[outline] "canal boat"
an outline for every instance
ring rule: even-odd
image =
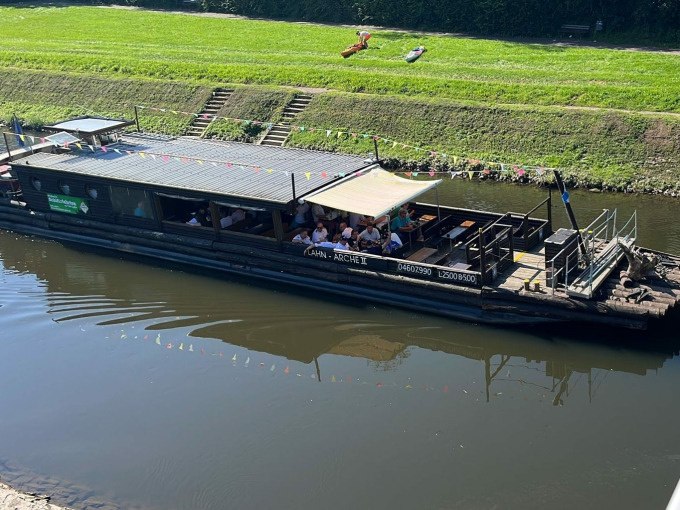
[[[9,166],[13,191],[0,200],[0,228],[133,255],[309,289],[309,294],[333,293],[355,302],[387,305],[462,319],[499,325],[562,322],[597,323],[637,329],[672,320],[680,297],[680,257],[636,248],[637,226],[636,215],[619,222],[616,210],[606,210],[583,229],[552,229],[551,195],[525,212],[493,212],[413,201],[440,184],[441,180],[406,179],[382,169],[378,160],[314,151],[121,131],[134,123],[124,120],[84,117],[51,126],[52,134],[0,156],[0,164]],[[413,229],[399,233],[399,247],[384,243],[385,252],[350,251],[327,244],[309,245],[294,242],[303,228],[295,217],[309,207],[326,230],[337,229],[339,218],[386,218],[385,239],[389,240],[391,218],[407,203]],[[628,259],[637,256],[654,261],[640,282],[626,277]]]

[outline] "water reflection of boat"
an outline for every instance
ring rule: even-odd
[[[367,160],[354,156],[243,144],[158,136],[141,133],[121,135],[118,131],[134,122],[89,117],[70,120],[49,128],[64,131],[46,138],[47,142],[4,156],[21,188],[21,199],[0,199],[0,227],[102,249],[109,253],[125,253],[260,281],[278,282],[315,292],[350,296],[369,305],[380,303],[459,319],[502,325],[566,322],[597,323],[637,329],[668,321],[680,302],[680,258],[665,254],[645,284],[630,290],[618,275],[637,238],[636,216],[618,223],[616,210],[606,210],[583,229],[579,229],[570,208],[568,195],[556,173],[560,194],[567,207],[572,228],[552,231],[551,194],[527,212],[495,212],[412,201],[440,184],[441,180],[407,179],[381,169],[379,159]],[[315,225],[320,220],[327,233],[342,228],[336,218],[346,213],[359,228],[361,215],[385,219],[386,232],[371,239],[364,251],[349,251],[342,238],[309,246],[294,241],[308,222],[311,203]],[[410,296],[403,302],[394,299],[395,294]],[[533,216],[545,207],[546,218]]]
[[[386,321],[379,310],[369,315],[347,307],[331,318],[328,313],[338,312],[338,303],[319,303],[303,314],[281,309],[280,299],[262,300],[271,293],[240,285],[234,290],[222,282],[177,273],[172,276],[155,274],[142,264],[129,264],[76,252],[57,243],[33,242],[27,238],[0,233],[0,256],[6,271],[34,274],[43,281],[39,291],[46,297],[49,313],[58,321],[85,321],[103,324],[127,324],[139,322],[148,330],[169,330],[182,327],[193,337],[219,339],[229,344],[314,366],[319,381],[330,376],[324,372],[324,356],[340,356],[364,359],[383,370],[391,370],[406,360],[414,349],[424,349],[480,362],[487,400],[493,395],[494,385],[540,385],[556,404],[563,403],[576,377],[585,378],[590,399],[594,390],[611,371],[640,375],[659,368],[680,349],[680,340],[670,333],[642,346],[631,336],[628,342],[618,333],[616,347],[609,343],[582,342],[566,337],[542,337],[545,333],[481,328],[462,323],[440,322],[418,318],[393,316]],[[511,367],[513,373],[524,372],[524,378],[507,375]],[[290,297],[289,308],[301,305]],[[593,333],[606,340],[606,333]],[[222,304],[226,302],[231,303],[227,310]]]

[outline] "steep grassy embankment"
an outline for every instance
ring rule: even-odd
[[[54,72],[0,68],[0,119],[8,123],[13,113],[17,114],[26,127],[36,128],[70,117],[82,115],[94,115],[133,118],[135,105],[192,113],[200,111],[217,84],[199,84],[177,81],[93,76]],[[249,87],[237,86],[229,100],[220,111],[218,115],[246,119],[274,118],[283,108],[291,93],[263,87]],[[146,131],[182,135],[193,119],[191,115],[164,113],[153,109],[138,109],[141,128]],[[214,123],[210,130],[213,135],[235,140],[245,140],[254,133],[253,128],[237,123],[223,121]]]
[[[342,127],[360,133],[388,133],[391,139],[487,162],[506,162],[563,168],[572,182],[588,187],[595,186],[631,191],[680,190],[678,171],[680,167],[680,119],[665,119],[603,111],[578,111],[547,107],[490,107],[457,104],[436,99],[428,100],[341,94],[327,94],[316,97],[305,112],[298,117],[298,123],[310,127]],[[329,138],[324,131],[306,131],[293,133],[290,143],[299,146],[364,154],[373,150],[373,140],[334,133]],[[429,154],[382,142],[379,146],[381,157],[418,162],[420,168],[434,167],[462,170],[471,169],[470,162],[456,162],[452,157],[432,159]]]
[[[276,86],[323,87],[337,91],[319,95],[296,123],[313,127],[373,134],[466,158],[563,167],[583,184],[635,190],[679,189],[680,133],[677,117],[638,111],[680,112],[680,55],[659,53],[483,40],[376,30],[369,49],[344,61],[337,52],[355,39],[351,28],[89,7],[43,8],[0,8],[4,34],[0,57],[0,117],[8,118],[14,111],[29,124],[38,125],[76,114],[130,115],[133,103],[198,113],[213,87],[236,87],[236,92],[220,115],[267,122],[276,121],[292,89],[276,90]],[[369,139],[326,137],[324,132],[294,132],[291,145],[366,153],[372,146]],[[192,118],[142,110],[142,128],[180,134]],[[249,140],[260,130],[257,126],[220,121],[210,126],[210,136]],[[420,165],[452,165],[452,161],[423,161],[424,153],[381,144],[382,154],[402,161],[420,160]],[[429,51],[416,64],[406,64],[401,57],[415,44],[425,44]],[[270,87],[238,87],[242,84],[266,84]]]

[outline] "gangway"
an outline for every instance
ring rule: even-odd
[[[546,265],[552,268],[552,272],[555,276],[552,282],[552,291],[555,292],[559,274],[563,272],[564,288],[568,296],[583,299],[590,299],[598,289],[609,277],[624,256],[624,252],[621,245],[632,248],[637,237],[637,215],[636,210],[621,229],[617,229],[617,209],[611,210],[605,209],[592,223],[581,232],[584,241],[585,253],[581,252],[578,247],[574,248],[568,253],[560,253],[556,256]],[[570,280],[570,275],[574,273],[574,267],[569,267],[570,261],[578,260],[578,275]],[[557,271],[554,270],[555,262],[560,259],[566,261],[566,265]]]

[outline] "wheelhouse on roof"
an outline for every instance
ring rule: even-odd
[[[45,126],[44,130],[59,133],[64,132],[73,135],[87,143],[96,146],[104,145],[117,141],[120,135],[125,128],[135,125],[134,121],[122,119],[113,119],[101,117],[86,116],[82,116],[55,124],[51,126]]]

